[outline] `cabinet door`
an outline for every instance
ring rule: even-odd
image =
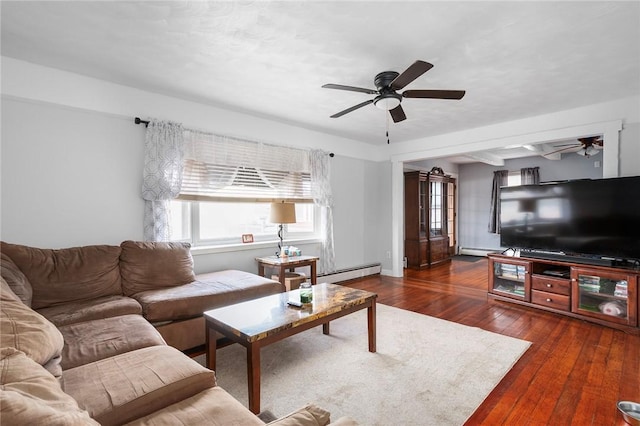
[[[489,291],[495,294],[529,302],[531,291],[530,292],[531,280],[530,275],[531,263],[527,261],[515,260],[496,260],[489,258]]]
[[[633,326],[637,326],[637,276],[629,274],[596,270],[588,268],[571,268],[572,292],[572,312],[596,318],[610,322]]]

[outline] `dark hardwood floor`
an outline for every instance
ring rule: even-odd
[[[407,271],[404,278],[373,276],[341,283],[345,285],[375,292],[379,295],[378,302],[529,341],[533,344],[476,411],[466,425],[484,424],[489,425],[627,425],[617,411],[616,403],[620,400],[640,401],[640,336],[598,325],[546,312],[487,299],[487,260],[483,258],[477,262],[457,261],[422,271]]]

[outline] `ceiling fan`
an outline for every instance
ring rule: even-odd
[[[377,96],[374,98],[351,107],[332,115],[331,118],[337,118],[365,106],[373,103],[376,107],[388,111],[395,123],[402,121],[406,119],[405,113],[400,104],[403,98],[418,98],[447,99],[460,100],[465,94],[465,90],[407,90],[401,93],[396,92],[403,88],[433,67],[430,63],[421,60],[417,60],[404,71],[400,73],[393,71],[383,71],[375,76],[374,81],[377,90],[336,84],[326,84],[321,87],[326,88],[358,92]]]
[[[568,144],[556,145],[555,147],[562,148],[552,152],[545,155],[549,155],[573,149],[580,147],[581,149],[576,152],[576,154],[587,157],[599,154],[600,150],[596,148],[597,146],[602,147],[603,143],[601,136],[589,136],[591,137],[578,138],[578,144],[574,143]]]

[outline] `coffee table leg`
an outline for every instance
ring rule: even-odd
[[[259,346],[249,345],[247,348],[247,363],[248,385],[248,389],[249,409],[255,414],[260,414],[260,408],[260,348]]]
[[[330,322],[327,322],[323,324],[323,334],[328,335],[330,334]]]
[[[216,333],[214,329],[207,324],[206,337],[206,362],[207,368],[215,371],[216,367],[216,346],[217,342],[216,337]]]
[[[368,318],[368,332],[369,352],[376,352],[376,301],[374,300],[371,305],[371,306],[367,308]]]

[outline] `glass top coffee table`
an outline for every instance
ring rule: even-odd
[[[206,360],[208,369],[216,370],[216,331],[227,338],[246,347],[247,351],[248,393],[249,409],[257,415],[260,411],[260,348],[319,325],[323,325],[323,334],[329,334],[329,322],[362,309],[367,309],[368,335],[369,352],[376,352],[376,302],[377,294],[366,291],[333,284],[323,284],[313,285],[313,304],[299,308],[287,305],[288,300],[299,301],[299,289],[211,310],[204,312],[206,327]]]

